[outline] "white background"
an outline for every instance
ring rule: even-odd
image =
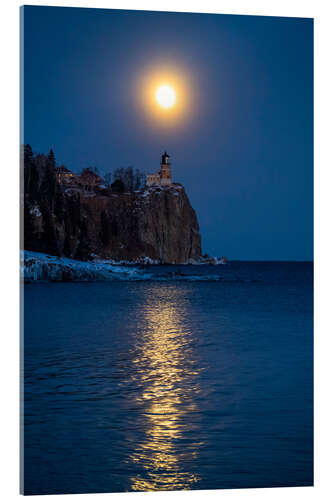
[[[243,499],[324,499],[333,498],[333,402],[333,339],[333,289],[332,261],[333,257],[332,233],[333,163],[332,159],[333,143],[332,117],[333,113],[332,93],[333,89],[333,13],[332,2],[324,0],[260,0],[227,1],[209,0],[134,0],[56,1],[37,1],[29,0],[28,5],[50,5],[200,12],[307,17],[315,17],[315,488],[289,488],[184,492],[108,494],[111,499],[185,499],[194,500],[206,497],[236,500]],[[14,0],[2,0],[0,8],[0,35],[1,39],[0,80],[0,238],[1,328],[0,332],[1,346],[0,380],[1,384],[0,403],[0,448],[1,452],[0,475],[0,496],[5,500],[19,497],[19,281],[18,277],[19,241],[19,7],[21,2]],[[102,497],[94,495],[84,495],[86,499]],[[79,498],[73,495],[66,495],[66,499]]]

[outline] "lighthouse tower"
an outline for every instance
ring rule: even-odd
[[[166,151],[162,156],[160,167],[160,184],[163,186],[172,184],[171,177],[171,165],[169,162],[169,158],[170,158]]]
[[[146,186],[168,186],[172,184],[171,175],[171,165],[169,162],[169,156],[166,151],[162,156],[160,166],[160,171],[156,173],[146,175]]]

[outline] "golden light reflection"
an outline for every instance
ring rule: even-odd
[[[194,398],[198,391],[197,377],[199,372],[192,357],[191,340],[191,332],[186,328],[183,316],[177,308],[177,293],[175,289],[174,295],[151,301],[145,312],[146,326],[142,341],[137,350],[137,355],[134,359],[136,378],[142,388],[142,392],[137,398],[137,402],[143,407],[146,423],[144,430],[144,437],[130,457],[132,462],[146,471],[131,478],[132,490],[143,491],[182,489],[189,489],[200,479],[192,470],[201,442],[194,438],[198,411]]]

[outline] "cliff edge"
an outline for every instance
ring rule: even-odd
[[[178,183],[163,187],[148,187],[134,192],[116,193],[108,191],[86,192],[68,188],[55,194],[54,199],[49,198],[47,204],[43,198],[40,203],[25,193],[25,249],[78,259],[96,258],[132,261],[141,261],[146,257],[154,261],[171,264],[186,264],[201,257],[201,237],[196,214],[190,203],[183,186]]]

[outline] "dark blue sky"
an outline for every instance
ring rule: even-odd
[[[198,216],[203,240],[203,250],[214,255],[227,255],[230,259],[273,260],[309,260],[313,258],[313,23],[312,19],[125,11],[92,9],[39,7],[24,7],[24,142],[31,144],[34,151],[46,152],[53,146],[57,161],[76,171],[88,165],[95,165],[103,172],[130,165],[147,172],[157,169],[162,150],[167,149],[171,156],[174,179],[184,185]],[[138,104],[140,98],[133,91],[139,78],[153,67],[175,66],[186,74],[186,84],[193,98],[185,121],[168,128],[149,121]]]

